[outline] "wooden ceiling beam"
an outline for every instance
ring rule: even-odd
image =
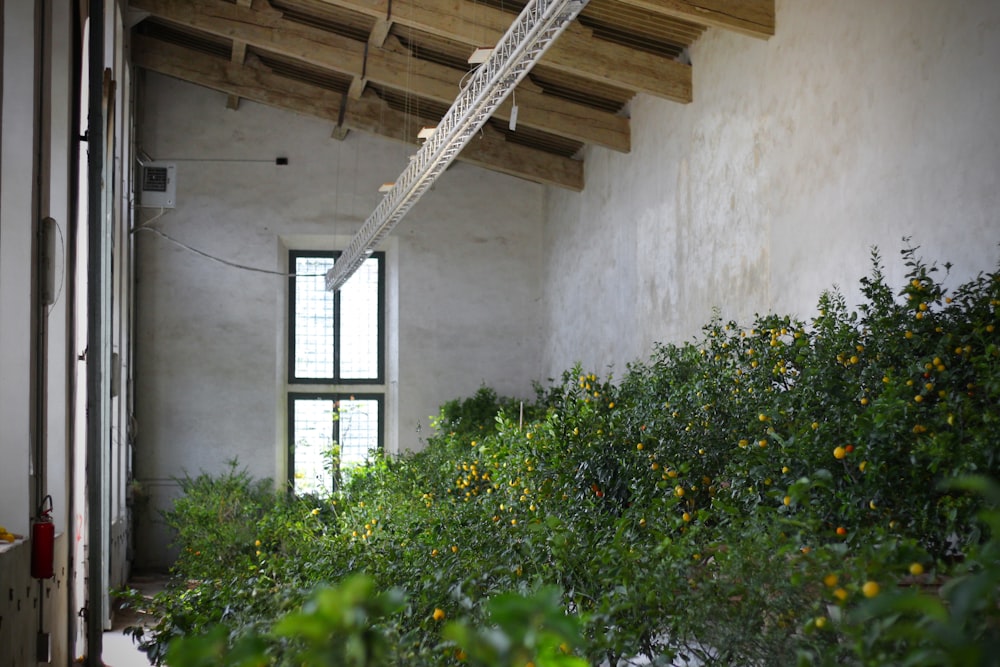
[[[631,6],[651,13],[680,19],[700,25],[728,30],[757,38],[766,39],[775,34],[775,0],[617,0],[622,4]]]
[[[231,58],[233,63],[241,64],[245,61],[247,45],[245,41],[233,40],[232,50],[232,54]],[[237,110],[239,106],[239,96],[230,95],[227,99],[227,107],[233,110]],[[253,0],[237,0],[237,4],[243,7],[250,7]]]
[[[382,47],[388,36],[392,26],[392,22],[384,19],[376,19],[375,23],[369,34],[367,41],[369,48],[378,48]],[[367,77],[363,76],[353,76],[349,91],[350,98],[359,99],[366,88],[367,82]]]
[[[465,72],[410,56],[404,49],[392,48],[389,39],[384,47],[374,47],[363,42],[289,20],[261,0],[255,1],[253,8],[246,8],[220,0],[131,0],[131,6],[149,12],[154,16],[232,40],[240,40],[261,49],[402,91],[451,106],[457,95]],[[594,144],[622,152],[630,151],[630,126],[627,118],[532,90],[529,86],[519,86],[515,93],[519,108],[518,124],[583,143]],[[493,116],[509,121],[513,101],[507,100]]]
[[[377,18],[376,22],[371,31],[368,41],[371,46],[380,47],[383,45],[392,27],[393,21],[382,18]]]
[[[538,65],[583,78],[684,103],[692,100],[692,80],[690,67],[672,59],[595,38],[590,30],[574,21],[547,51]],[[395,23],[474,47],[494,46],[513,22],[513,15],[485,4],[462,0],[409,0],[392,4],[390,0],[320,0],[325,3],[379,18],[391,17]]]
[[[137,66],[232,95],[336,123],[342,117],[344,127],[383,136],[417,145],[417,133],[428,121],[392,109],[371,92],[364,93],[358,101],[328,89],[275,74],[253,57],[248,57],[246,64],[240,65],[146,36],[135,35],[132,44],[132,59]],[[583,189],[583,162],[505,141],[498,133],[487,128],[462,151],[458,160],[538,183],[579,191]]]

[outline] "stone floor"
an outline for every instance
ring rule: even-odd
[[[113,629],[104,633],[102,660],[107,667],[149,667],[150,663],[147,658],[132,641],[131,637],[118,630]]]
[[[124,633],[123,628],[149,622],[149,618],[131,608],[123,609],[115,607],[113,616],[112,629],[104,633],[102,659],[106,667],[149,667],[150,663],[145,655],[133,641],[131,636]],[[138,590],[147,596],[151,596],[163,588],[165,581],[163,577],[150,576],[152,577],[135,577],[128,585]]]

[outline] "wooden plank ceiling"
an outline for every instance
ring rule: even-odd
[[[334,138],[343,139],[351,129],[417,144],[420,128],[434,126],[452,103],[472,67],[467,61],[475,48],[494,45],[524,6],[526,0],[129,0],[136,22],[131,49],[137,66],[227,93],[229,107],[237,109],[242,98],[332,121]],[[638,92],[684,104],[692,101],[692,77],[687,50],[709,26],[765,39],[774,33],[774,0],[593,0],[457,159],[543,184],[578,190],[584,188],[582,146],[590,144],[625,153],[631,148],[627,104]],[[515,129],[510,129],[513,103],[518,106]]]

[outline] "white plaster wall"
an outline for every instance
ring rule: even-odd
[[[951,284],[996,267],[1000,254],[1000,75],[1000,3],[990,0],[944,3],[933,0],[849,0],[777,0],[777,35],[764,41],[710,29],[693,48],[694,103],[681,105],[641,96],[632,103],[633,152],[625,156],[597,148],[586,153],[587,185],[582,194],[550,191],[546,207],[544,303],[546,342],[544,367],[553,375],[579,361],[590,369],[623,371],[625,363],[647,354],[655,341],[681,341],[695,336],[717,308],[723,317],[747,321],[757,312],[773,311],[812,315],[820,291],[839,284],[852,304],[860,298],[856,281],[869,271],[869,249],[879,246],[893,284],[901,284],[901,237],[910,235],[928,259],[954,262]]]
[[[395,292],[398,354],[389,398],[395,400],[397,435],[387,437],[401,450],[419,448],[429,431],[429,418],[443,401],[473,393],[484,381],[506,394],[529,395],[541,359],[540,318],[543,187],[456,163],[409,214],[390,239],[390,297]],[[234,456],[258,478],[283,475],[286,281],[283,277],[239,270],[206,259],[145,231],[138,231],[136,269],[137,476],[147,491],[148,510],[165,506],[177,492],[169,479],[184,472],[221,471]],[[288,247],[331,247],[333,236],[349,237],[379,202],[378,186],[400,174],[414,148],[354,132],[342,143],[330,138],[333,124],[243,101],[236,112],[227,109],[223,95],[165,77],[147,73],[140,148],[158,160],[177,161],[177,204],[151,225],[201,251],[245,265],[283,271]],[[139,566],[163,566],[165,536],[151,511],[139,523],[137,543]],[[289,166],[275,166],[276,156],[288,156]],[[158,212],[145,210],[143,220]]]
[[[0,134],[0,290],[0,448],[4,468],[0,472],[0,525],[17,534],[27,534],[33,508],[29,506],[32,489],[29,476],[37,473],[32,468],[31,451],[35,436],[32,419],[35,406],[33,368],[35,321],[33,294],[33,242],[36,225],[34,164],[36,122],[34,89],[36,36],[34,8],[30,4],[9,2],[0,7],[3,14],[0,24],[3,72],[0,81],[0,115],[3,121]]]
[[[428,434],[429,419],[445,399],[469,396],[485,383],[504,395],[531,397],[531,382],[538,378],[541,355],[541,268],[543,188],[462,164],[454,164],[397,229],[400,251],[399,282],[400,449],[421,448],[421,440]]]
[[[68,664],[71,659],[70,619],[77,617],[69,597],[69,531],[74,524],[69,513],[68,435],[70,363],[71,276],[67,275],[71,228],[69,168],[70,147],[78,133],[71,130],[72,14],[70,3],[48,3],[45,12],[36,11],[42,3],[0,0],[0,62],[4,66],[0,82],[0,115],[3,119],[0,139],[0,347],[0,524],[18,534],[30,538],[30,520],[37,512],[36,486],[51,497],[55,527],[54,578],[41,582],[30,577],[30,540],[22,539],[13,544],[0,543],[0,649],[0,665],[34,665],[38,632],[49,634],[50,664]],[[41,309],[33,275],[42,269],[38,263],[40,219],[48,216],[58,220],[53,271],[57,289],[55,303]],[[45,428],[38,429],[34,419],[36,409],[44,410]],[[36,360],[44,362],[44,382],[34,377]],[[45,453],[41,470],[33,452],[36,442]],[[44,344],[34,335],[44,334]]]

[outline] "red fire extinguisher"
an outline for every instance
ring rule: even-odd
[[[51,516],[53,509],[51,496],[46,496],[40,505],[38,517],[32,525],[31,542],[31,576],[40,579],[47,579],[54,577],[54,541],[55,531]],[[48,503],[48,510],[44,508]]]

